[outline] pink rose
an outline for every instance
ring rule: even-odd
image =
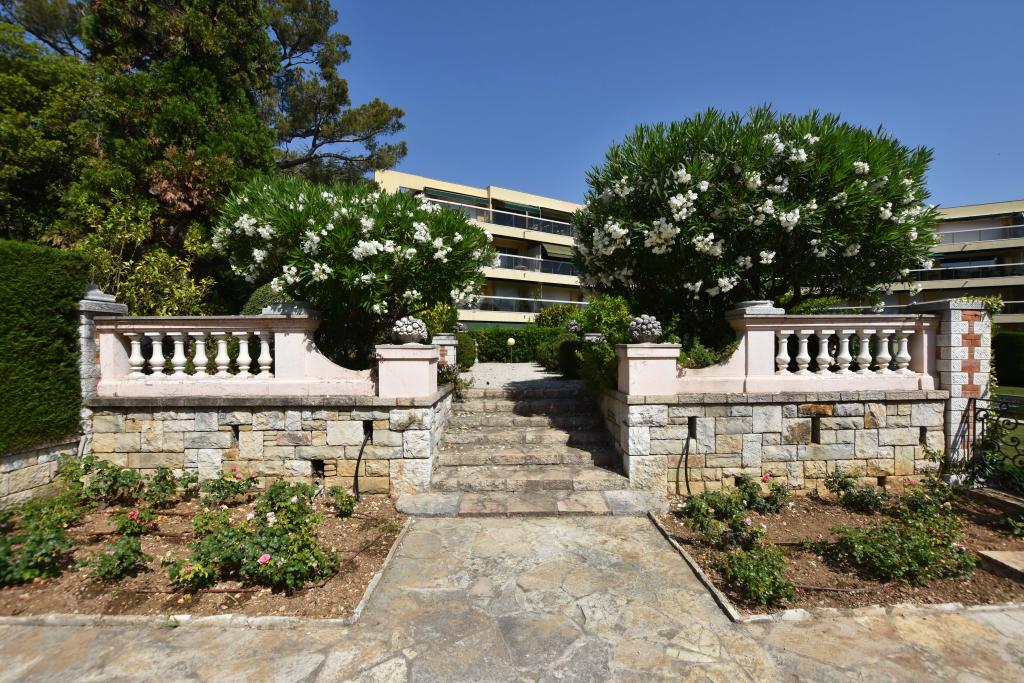
[[[261,565],[265,565],[270,562],[271,556],[265,553],[257,559],[257,563]]]
[[[762,481],[767,483],[768,482],[770,481],[771,477],[771,475],[770,474],[766,474],[762,476]]]
[[[128,518],[132,520],[136,520],[138,518],[139,514],[139,513],[138,509],[132,509],[128,514]]]
[[[230,469],[231,472],[236,472],[238,471],[238,467],[236,466],[232,466]]]
[[[250,473],[250,478],[255,479],[257,476],[255,472]]]
[[[243,479],[244,475],[240,472],[236,472],[235,477],[237,479]]]

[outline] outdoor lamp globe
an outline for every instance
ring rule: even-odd
[[[509,348],[513,347],[514,346],[516,342],[514,338],[510,337],[509,336],[506,343]]]

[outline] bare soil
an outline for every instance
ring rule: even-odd
[[[91,512],[67,531],[76,542],[71,564],[61,576],[29,584],[0,589],[0,615],[33,615],[50,613],[124,615],[158,615],[187,613],[193,615],[234,614],[343,618],[353,613],[373,575],[380,569],[406,519],[395,511],[392,501],[387,496],[363,496],[350,518],[338,518],[322,496],[314,500],[314,507],[323,512],[325,519],[316,533],[321,542],[338,553],[342,565],[337,574],[320,584],[310,585],[289,595],[265,588],[243,586],[236,582],[225,582],[191,595],[172,586],[161,563],[162,558],[186,558],[189,553],[187,545],[192,540],[191,519],[200,508],[195,502],[185,502],[158,512],[158,531],[141,537],[142,550],[153,558],[144,572],[112,583],[95,580],[74,564],[116,539],[111,518],[120,509],[112,508]],[[232,519],[239,522],[253,507],[254,499],[232,507]]]
[[[1024,585],[1016,580],[993,572],[979,562],[971,578],[942,579],[920,587],[899,581],[884,582],[864,576],[849,568],[838,566],[803,547],[804,541],[833,540],[832,528],[841,525],[856,528],[880,524],[891,519],[883,514],[865,515],[849,511],[829,500],[809,496],[794,499],[792,505],[775,514],[750,513],[754,525],[765,525],[768,540],[784,550],[788,564],[785,574],[797,589],[797,598],[785,606],[796,608],[826,607],[847,608],[905,603],[930,604],[956,602],[969,605],[1024,601]],[[964,544],[975,553],[982,550],[1009,550],[1024,551],[1024,540],[1012,537],[1003,526],[1004,512],[983,502],[967,498],[956,501],[953,507],[963,520]],[[725,552],[703,544],[699,535],[686,526],[679,510],[682,499],[678,499],[660,520],[677,541],[692,555],[702,569],[739,609],[748,613],[763,613],[766,608],[748,604],[726,587],[715,567],[716,562]]]

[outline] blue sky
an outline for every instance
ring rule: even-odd
[[[949,0],[659,1],[554,0],[394,2],[357,0],[339,3],[339,29],[352,37],[352,61],[343,67],[356,103],[376,96],[404,109],[409,153],[398,170],[481,186],[491,184],[577,201],[585,194],[585,171],[601,161],[606,148],[640,123],[681,119],[708,107],[743,111],[762,102],[798,114],[813,108],[839,113],[846,121],[870,127],[883,125],[906,144],[932,146],[936,156],[928,179],[933,201],[945,206],[1024,198],[1024,1]]]

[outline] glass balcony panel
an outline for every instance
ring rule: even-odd
[[[942,244],[957,244],[981,241],[1000,240],[1005,239],[1024,238],[1024,225],[1015,225],[973,229],[953,230],[938,233]]]
[[[923,269],[912,271],[914,278],[919,281],[933,281],[990,278],[1024,276],[1024,263],[1015,263],[1013,264],[1005,264],[974,266],[952,267],[945,268],[940,267],[927,270]]]
[[[575,237],[574,227],[571,223],[504,211],[478,207],[437,199],[429,199],[433,203],[462,212],[467,218],[500,226],[531,230],[570,237]]]

